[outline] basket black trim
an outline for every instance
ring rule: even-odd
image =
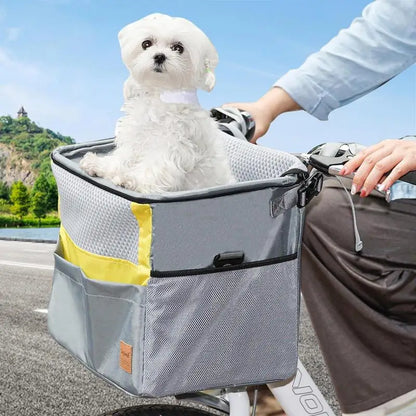
[[[88,176],[73,170],[56,158],[54,151],[51,155],[51,159],[55,165],[101,189],[113,194],[121,197],[132,202],[149,204],[150,203],[165,203],[203,199],[208,199],[230,195],[255,191],[274,187],[285,188],[294,188],[304,181],[303,177],[297,176],[296,183],[288,184],[275,185],[271,183],[258,184],[254,187],[228,189],[228,188],[217,192],[211,195],[203,195],[193,194],[178,196],[173,196],[168,199],[159,199],[148,197],[135,197],[96,181],[93,177]]]
[[[277,257],[256,261],[249,262],[237,265],[233,265],[221,267],[216,267],[212,266],[204,268],[165,271],[151,270],[150,275],[152,277],[159,278],[176,277],[196,275],[216,273],[228,271],[245,269],[258,267],[280,263],[286,262],[297,258],[297,253],[293,253],[293,254]]]
[[[55,165],[78,177],[95,186],[110,193],[124,198],[132,202],[143,203],[151,203],[158,202],[152,199],[142,198],[134,198],[129,196],[129,195],[100,183],[99,183],[92,177],[87,176],[80,173],[74,170],[67,166],[56,158],[54,153],[51,153],[51,159]]]

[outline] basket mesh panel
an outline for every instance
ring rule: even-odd
[[[166,278],[152,278],[149,283],[147,299],[144,362],[144,393],[157,396],[206,389],[212,387],[252,384],[286,379],[294,374],[297,361],[298,294],[297,259],[288,262],[253,268],[209,274]]]
[[[306,170],[305,166],[294,156],[288,153],[265,147],[257,146],[225,134],[220,138],[224,139],[225,146],[230,162],[232,171],[238,182],[275,178],[279,177],[288,170],[294,168],[298,168],[302,170]]]
[[[83,249],[93,253],[105,256],[125,259],[138,264],[138,239],[139,229],[136,219],[131,211],[129,201],[101,189],[53,164],[53,170],[58,186],[60,198],[60,211],[62,223],[75,244]]]

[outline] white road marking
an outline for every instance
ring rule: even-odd
[[[48,309],[35,309],[34,312],[36,312],[44,314],[48,314]]]
[[[29,263],[17,262],[10,261],[0,260],[0,265],[13,266],[18,267],[31,268],[47,270],[52,270],[55,268],[54,267],[50,265],[40,264]]]
[[[45,249],[24,249],[21,251],[25,252],[42,253],[47,253],[51,250]]]

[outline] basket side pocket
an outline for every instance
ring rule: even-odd
[[[141,395],[143,359],[144,301],[146,288],[141,286],[98,281],[86,278],[81,269],[55,254],[55,271],[48,316],[48,324],[50,333],[56,340],[60,344],[91,370],[109,382],[132,394]]]
[[[74,267],[71,272],[67,264],[55,253],[55,265],[52,290],[48,310],[48,326],[50,334],[54,337],[56,341],[78,358],[89,366],[91,365],[90,355],[88,351],[86,335],[86,324],[85,320],[86,310],[84,292],[82,284],[82,278],[80,269]]]
[[[298,313],[299,302],[298,259],[257,267],[193,275],[153,278],[149,280],[146,314],[144,389],[147,394],[159,396],[226,386],[255,384],[288,379],[295,374],[297,359]]]

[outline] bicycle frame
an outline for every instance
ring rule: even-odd
[[[287,416],[335,416],[333,411],[303,365],[298,359],[298,368],[295,376],[290,382],[285,385],[273,384],[268,384],[269,389],[281,405]],[[228,392],[225,398],[229,401],[230,407],[230,416],[250,416],[250,404],[247,392]]]

